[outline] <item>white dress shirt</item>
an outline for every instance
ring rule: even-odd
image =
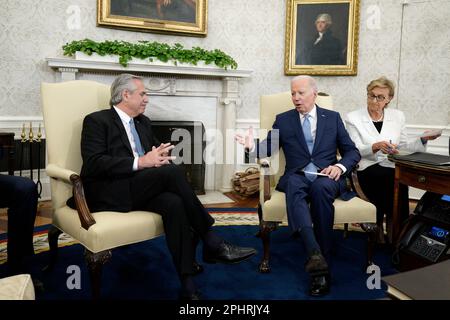
[[[319,37],[315,40],[314,45],[315,45],[319,42],[320,42],[323,36],[323,35],[324,34],[319,32]]]
[[[309,113],[305,114],[303,114],[299,113],[300,119],[302,125],[302,127],[305,120],[306,115],[308,115],[311,117],[309,118],[311,129],[311,135],[313,139],[314,143],[315,141],[317,126],[317,109],[315,104],[314,106]],[[341,164],[335,164],[342,170],[342,174],[346,172],[346,167]]]
[[[132,136],[130,125],[130,121],[132,118],[123,111],[115,106],[113,106],[113,107],[118,114],[123,124],[129,141],[133,152],[134,158],[133,167],[133,171],[137,171],[138,169],[138,161],[139,157],[133,135]]]

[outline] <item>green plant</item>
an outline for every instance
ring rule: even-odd
[[[172,46],[164,43],[141,41],[137,43],[131,43],[124,41],[110,41],[98,42],[88,39],[78,40],[68,43],[63,46],[64,55],[73,56],[76,51],[80,51],[86,54],[90,55],[94,52],[102,56],[107,55],[118,55],[120,65],[127,66],[129,61],[134,57],[151,61],[155,58],[163,62],[173,60],[176,64],[177,62],[186,63],[197,65],[198,61],[204,61],[207,65],[212,63],[226,70],[229,66],[232,70],[237,68],[237,64],[234,59],[219,49],[215,49],[210,51],[197,47],[190,49],[185,49],[181,44],[177,43]]]

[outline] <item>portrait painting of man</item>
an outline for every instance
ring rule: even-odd
[[[297,21],[297,38],[296,44],[298,49],[296,53],[296,64],[303,65],[346,65],[346,59],[347,36],[348,32],[348,17],[349,11],[348,4],[317,4],[298,6]]]
[[[287,0],[286,35],[285,70],[286,75],[306,74],[317,75],[356,75],[359,25],[359,0],[326,1],[322,0]]]

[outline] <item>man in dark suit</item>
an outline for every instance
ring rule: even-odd
[[[334,111],[323,109],[314,103],[318,92],[314,78],[307,76],[299,76],[292,79],[291,86],[292,101],[296,108],[277,115],[273,128],[269,133],[267,139],[254,148],[252,129],[247,136],[236,135],[236,140],[258,157],[270,156],[274,148],[282,147],[286,160],[285,171],[277,186],[277,190],[285,192],[289,224],[293,232],[298,232],[302,239],[309,256],[305,270],[311,274],[310,294],[316,296],[326,294],[329,290],[329,275],[328,266],[332,241],[332,233],[334,218],[334,199],[339,196],[348,200],[351,196],[346,189],[345,174],[351,171],[360,159],[360,154],[350,138],[338,113]],[[342,158],[338,161],[336,155],[338,149]]]
[[[299,56],[297,56],[297,64],[314,65],[345,65],[346,63],[343,52],[343,47],[340,40],[333,36],[331,28],[332,22],[331,15],[324,13],[318,15],[315,23],[317,32],[315,34],[307,43],[304,51],[299,51]]]
[[[112,210],[117,211],[146,210],[156,212],[162,216],[168,247],[181,280],[182,286],[181,299],[199,299],[199,294],[193,281],[193,275],[202,271],[202,267],[195,262],[195,252],[198,236],[204,242],[203,257],[205,262],[235,263],[245,260],[257,252],[252,248],[244,248],[235,246],[223,240],[211,230],[214,221],[199,201],[180,168],[169,162],[175,158],[168,155],[173,146],[168,143],[160,143],[152,132],[150,119],[143,114],[148,101],[148,96],[141,78],[130,74],[122,74],[114,80],[111,89],[111,109],[95,112],[85,117],[83,124],[81,143],[81,150],[83,161],[81,175],[89,208],[93,211]]]
[[[18,176],[0,175],[0,208],[8,207],[8,231],[7,254],[8,258],[7,263],[7,275],[12,275],[30,272],[29,268],[30,258],[34,253],[33,242],[33,231],[37,208],[38,198],[37,188],[34,182],[30,179]]]

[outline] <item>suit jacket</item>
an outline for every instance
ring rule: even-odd
[[[134,174],[133,168],[134,155],[121,119],[115,110],[111,109],[94,112],[84,118],[81,139],[81,151],[83,162],[81,176],[88,204],[92,211],[110,210],[127,212],[132,209],[132,201],[130,189],[130,180]],[[145,152],[149,151],[152,147],[160,144],[152,132],[150,119],[142,114],[135,119],[135,125]]]
[[[347,169],[346,173],[349,173],[358,162],[361,157],[358,150],[348,134],[338,112],[317,107],[317,124],[316,135],[313,149],[310,155],[303,132],[298,110],[294,109],[288,111],[277,115],[271,131],[269,133],[267,139],[260,143],[256,151],[259,157],[270,156],[272,152],[281,147],[285,155],[286,161],[285,171],[277,186],[278,190],[285,192],[289,177],[297,171],[303,169],[309,162],[313,162],[317,167],[321,169],[337,163],[341,164]],[[349,199],[354,195],[349,193],[346,187],[345,174],[339,179],[341,197],[345,200]],[[337,157],[337,149],[342,157],[338,162]]]
[[[315,65],[342,65],[346,64],[343,57],[342,46],[340,40],[333,36],[331,30],[327,30],[322,36],[322,38],[315,46],[314,43],[319,36],[318,32],[315,38],[311,40],[309,48],[310,52],[309,51],[310,63],[308,64]]]
[[[361,154],[362,158],[359,164],[358,170],[363,170],[372,165],[378,163],[383,166],[394,167],[394,164],[387,159],[387,155],[379,151],[375,155],[372,151],[372,145],[377,142],[382,141],[390,141],[395,144],[399,144],[399,150],[424,151],[425,147],[419,138],[412,139],[407,139],[404,113],[399,110],[388,108],[384,108],[384,115],[383,124],[381,132],[377,131],[369,114],[367,108],[364,108],[348,113],[345,121],[347,129],[351,138],[355,143]]]

